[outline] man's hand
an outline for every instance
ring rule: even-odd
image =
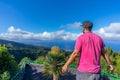
[[[114,71],[114,66],[113,65],[109,65],[110,67],[111,72],[113,69]]]
[[[72,63],[77,56],[78,56],[79,52],[79,50],[74,50],[70,57],[62,68],[62,73],[66,73],[67,71],[68,66],[71,64],[71,61]]]
[[[62,73],[66,73],[67,72],[67,68],[68,68],[65,64],[62,68]]]
[[[114,66],[113,66],[109,56],[107,52],[106,52],[104,48],[102,50],[102,55],[107,62],[107,63],[111,65],[109,65],[110,69],[110,70],[114,70]]]

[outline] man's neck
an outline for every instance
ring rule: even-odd
[[[90,33],[92,31],[85,30],[85,33]]]

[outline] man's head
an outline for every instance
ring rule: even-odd
[[[91,32],[93,25],[93,23],[91,21],[87,20],[83,22],[81,26],[82,26],[83,30],[83,33],[85,33],[85,29],[86,30]]]

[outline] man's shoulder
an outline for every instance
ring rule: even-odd
[[[102,39],[102,37],[95,33],[91,32],[90,34],[95,37]],[[83,34],[82,34],[78,36],[78,38],[82,38],[87,36],[89,35]]]

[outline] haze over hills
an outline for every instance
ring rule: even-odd
[[[31,40],[33,41],[28,40],[20,41],[17,40],[17,42],[20,42],[33,45],[44,46],[48,47],[57,46],[62,49],[67,50],[73,50],[73,48],[74,50],[75,40],[68,41],[67,39],[67,41],[63,40],[50,40],[46,41],[48,40],[41,41],[43,40],[39,41],[35,41]],[[113,50],[119,52],[120,50],[120,46],[119,48],[120,44],[120,43],[116,43],[114,40],[114,42],[112,41],[105,41],[105,47],[106,47],[110,46]]]
[[[33,41],[29,41],[31,40],[25,41],[26,40],[22,41],[23,43],[35,45],[42,46],[50,47],[55,46],[57,46],[62,49],[67,50],[73,50],[74,49],[75,41],[69,40],[71,41],[65,40],[67,41],[63,40],[47,40]],[[20,40],[19,42],[21,42]]]
[[[41,47],[45,47],[49,48],[53,46],[57,46],[62,49],[65,50],[73,50],[74,49],[75,41],[73,40],[69,41],[61,40],[42,40],[38,41],[28,40],[18,40],[13,42],[20,44],[18,45],[21,45],[21,48],[30,48],[31,47],[32,49],[32,46],[38,46],[38,49],[41,45]],[[110,46],[114,51],[118,51],[119,53],[120,50],[119,45],[120,47],[120,43],[115,44],[115,42],[110,41],[108,42],[109,41],[105,42],[105,47],[106,47]],[[9,42],[10,41],[7,41],[7,45]],[[5,39],[3,42],[6,41]],[[1,44],[1,39],[0,42]],[[27,47],[26,45],[27,43]],[[16,46],[17,48],[17,45]]]

